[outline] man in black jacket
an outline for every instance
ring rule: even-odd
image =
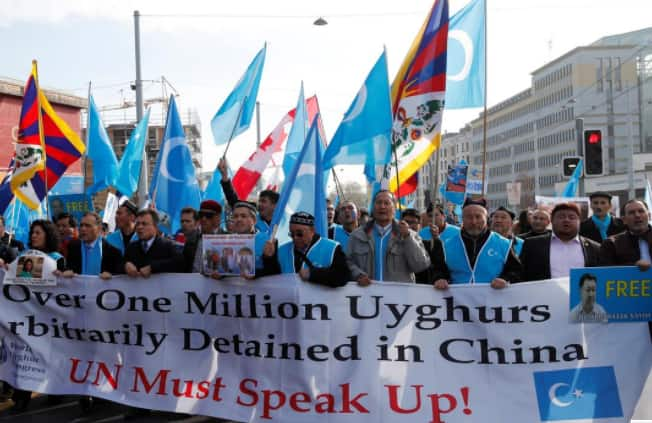
[[[103,279],[107,279],[111,278],[112,274],[119,274],[124,273],[124,264],[121,252],[104,239],[100,237],[101,225],[102,221],[99,215],[94,212],[87,212],[81,219],[79,231],[79,239],[71,240],[68,246],[68,255],[66,258],[66,270],[62,275],[66,277],[71,277],[76,274],[89,275],[98,275]]]
[[[562,277],[568,277],[570,268],[577,267],[590,267],[599,265],[599,253],[600,245],[589,239],[578,235],[580,218],[580,211],[577,205],[573,203],[560,203],[555,206],[552,212],[552,233],[528,238],[524,242],[520,257],[523,268],[522,281],[531,281]]]
[[[137,277],[141,276],[147,278],[152,274],[170,272],[183,272],[184,268],[184,262],[183,257],[177,250],[173,242],[157,235],[159,219],[158,214],[152,208],[139,211],[136,218],[136,230],[139,241],[130,243],[125,253],[125,273],[132,277]]]
[[[604,240],[600,249],[600,257],[601,265],[606,266],[627,266],[636,265],[643,271],[649,270],[651,263],[652,229],[649,223],[649,211],[645,202],[638,200],[629,200],[624,207],[624,221],[628,229],[627,231]]]
[[[624,232],[626,228],[622,220],[611,214],[610,211],[612,206],[611,202],[612,196],[605,192],[594,192],[589,196],[590,200],[590,206],[593,212],[592,216],[581,223],[579,234],[598,243],[611,236]]]

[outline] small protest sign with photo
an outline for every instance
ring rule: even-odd
[[[28,250],[10,264],[3,281],[4,284],[15,284],[45,286],[56,286],[56,277],[54,274],[57,268],[56,261],[43,252],[36,250]]]
[[[206,235],[202,236],[202,265],[203,273],[207,275],[218,273],[222,275],[247,276],[253,276],[255,273],[254,240],[254,234],[219,234],[217,235]]]

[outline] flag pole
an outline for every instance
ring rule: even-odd
[[[86,148],[83,155],[83,178],[84,192],[86,192],[87,165],[87,158],[89,149],[90,133],[90,120],[91,88],[91,82],[90,80],[88,85],[87,116],[87,125],[86,138],[85,140],[86,144]]]
[[[485,182],[486,178],[486,169],[487,147],[487,78],[488,71],[487,60],[487,3],[485,0],[484,5],[484,62],[485,66],[484,79],[484,102],[483,125],[483,155],[482,178],[482,195],[484,196],[486,192]]]
[[[49,214],[49,188],[48,183],[47,160],[47,156],[43,131],[42,112],[40,98],[41,93],[40,89],[40,85],[38,79],[38,67],[37,60],[33,60],[32,62],[35,70],[34,81],[36,88],[37,96],[36,94],[37,109],[37,113],[39,129],[39,138],[43,154],[44,166],[43,173],[44,171],[45,187],[45,194],[46,214],[50,215]],[[54,219],[55,215],[50,217]]]
[[[340,186],[339,180],[336,174],[334,167],[331,170],[336,188],[336,192],[338,196],[341,196],[344,200],[343,191]],[[315,96],[315,101],[317,105],[317,109],[321,114],[320,110],[319,101],[316,95]],[[323,140],[326,144],[326,140],[324,135]],[[319,127],[320,131],[322,125],[319,126]],[[320,119],[320,124],[322,123]],[[302,84],[303,86],[303,81]]]
[[[394,161],[396,172],[396,180],[397,184],[396,191],[396,196],[398,200],[399,210],[400,208],[400,183],[398,163],[398,157],[396,147],[390,140],[391,146],[394,156]],[[388,64],[387,57],[387,50],[386,45],[383,45],[383,49],[385,56],[385,62],[388,76],[389,74]],[[391,83],[390,86],[390,104],[393,104],[391,96]],[[393,120],[396,116],[392,116]]]
[[[247,101],[248,96],[245,96],[241,105],[235,122],[228,141],[225,150],[223,154],[222,159],[226,159],[226,155],[227,153],[234,136],[236,130],[242,114],[242,112]]]

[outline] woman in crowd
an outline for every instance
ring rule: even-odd
[[[58,252],[60,245],[60,241],[57,228],[52,222],[45,220],[36,220],[31,223],[29,234],[29,241],[28,245],[30,250],[37,250],[46,254],[57,262],[57,268],[56,273],[59,274],[65,269],[65,258]],[[14,406],[11,411],[15,414],[26,410],[31,400],[31,392],[15,388],[12,398],[14,402]],[[49,397],[48,403],[55,403],[60,400],[56,397]],[[33,262],[27,258],[24,265],[27,266],[27,262]],[[22,270],[25,272],[25,267]]]

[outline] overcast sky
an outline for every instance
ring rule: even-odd
[[[140,10],[143,80],[153,80],[165,76],[181,95],[177,98],[180,108],[197,108],[203,124],[204,167],[214,168],[219,153],[213,145],[209,121],[264,42],[269,43],[260,93],[263,138],[296,102],[300,84],[304,80],[306,96],[318,95],[328,137],[332,134],[383,47],[387,47],[390,75],[392,79],[412,40],[432,5],[432,0],[324,0],[242,0],[238,2],[189,0],[179,1],[153,0],[111,2],[90,0],[3,0],[0,4],[0,58],[0,75],[25,80],[28,75],[32,58],[38,59],[41,85],[67,90],[86,97],[88,82],[92,81],[97,105],[119,104],[121,97],[132,100],[129,82],[135,78],[133,28],[133,10]],[[641,29],[651,25],[652,3],[648,0],[488,0],[488,98],[490,106],[530,86],[531,72],[551,60],[578,46],[588,44],[603,36]],[[255,127],[236,139],[237,147],[228,153],[232,166],[237,167],[255,147]],[[444,112],[444,130],[455,131],[478,115],[479,109]],[[161,97],[161,84],[145,83],[145,98]],[[451,15],[466,4],[466,0],[450,0]],[[322,15],[330,24],[321,27],[313,26],[312,21]]]

